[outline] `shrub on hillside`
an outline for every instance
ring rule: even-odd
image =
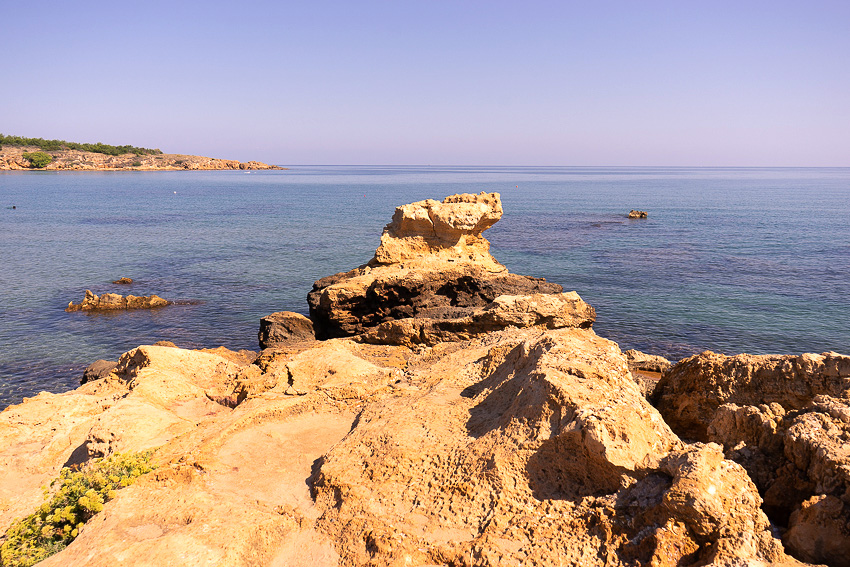
[[[43,152],[23,152],[22,157],[30,162],[31,167],[38,168],[44,168],[54,159],[49,155]]]

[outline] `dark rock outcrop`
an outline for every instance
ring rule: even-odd
[[[261,319],[258,335],[259,347],[263,349],[282,344],[299,341],[314,340],[315,336],[312,322],[306,316],[293,312],[284,311],[271,314]]]
[[[94,362],[85,369],[83,376],[80,381],[80,384],[85,384],[92,381],[104,378],[113,372],[117,367],[118,363],[115,361],[109,361],[100,359]]]

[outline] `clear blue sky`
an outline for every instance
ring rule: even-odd
[[[158,147],[166,151],[286,164],[385,164],[850,166],[850,1],[592,1],[534,2],[393,1],[93,2],[4,2],[0,23],[4,47],[0,63],[0,132],[25,136]]]

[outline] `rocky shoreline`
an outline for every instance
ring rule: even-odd
[[[255,161],[243,162],[198,156],[178,154],[147,154],[139,155],[131,153],[116,156],[77,150],[53,150],[44,152],[52,157],[52,161],[42,168],[36,169],[22,155],[26,152],[38,152],[43,151],[34,146],[3,146],[0,150],[0,170],[28,170],[93,171],[147,171],[206,170],[282,170],[286,168]]]
[[[422,201],[399,207],[369,263],[317,281],[308,295],[310,318],[287,312],[274,313],[260,322],[260,353],[213,350],[191,351],[164,344],[137,347],[112,364],[101,360],[79,389],[62,394],[42,393],[0,413],[0,529],[40,506],[42,490],[66,466],[117,453],[152,450],[156,469],[116,494],[81,530],[72,544],[40,565],[212,564],[225,566],[272,565],[594,565],[633,566],[850,564],[850,357],[833,353],[786,356],[725,356],[708,352],[674,363],[621,348],[594,333],[595,311],[576,294],[538,278],[512,274],[492,257],[483,232],[502,217],[498,193]]]

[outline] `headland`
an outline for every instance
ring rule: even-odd
[[[151,150],[126,146],[105,146],[101,144],[80,144],[49,140],[21,138],[22,144],[1,143],[0,152],[0,170],[33,171],[162,171],[191,170],[280,170],[285,168],[256,161],[241,162],[236,160],[222,159],[191,155],[164,153],[158,150]],[[81,148],[106,148],[107,154],[100,151],[89,151]],[[29,144],[31,140],[41,145]]]

